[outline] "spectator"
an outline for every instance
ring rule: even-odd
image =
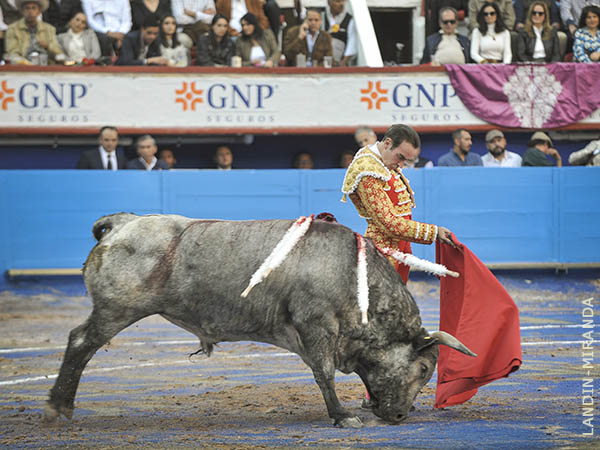
[[[215,154],[213,159],[217,169],[222,170],[231,170],[233,162],[233,155],[231,150],[228,146],[222,145],[217,147]]]
[[[584,8],[589,5],[600,6],[600,0],[560,0],[560,15],[563,23],[568,29],[571,35],[574,36],[575,32],[585,26],[585,21],[582,26],[581,18]],[[579,26],[576,25],[579,21]]]
[[[275,37],[270,29],[263,30],[260,25],[256,16],[252,13],[248,13],[241,18],[243,34],[236,42],[236,55],[241,57],[243,66],[267,67],[268,68],[276,66],[280,57],[280,51]]]
[[[557,30],[561,28],[560,19],[560,11],[557,3],[553,0],[515,0],[513,4],[515,12],[516,21],[515,30],[518,31],[522,30],[525,26],[529,10],[534,2],[539,1],[545,3],[549,11],[548,20],[550,25]]]
[[[561,60],[559,41],[556,30],[550,25],[549,18],[549,11],[545,2],[541,1],[536,1],[531,4],[528,12],[526,22],[524,26],[519,32],[519,37],[517,47],[517,60],[523,62],[557,62]]]
[[[105,126],[100,129],[99,138],[99,148],[83,152],[77,165],[77,169],[91,169],[110,170],[125,169],[126,165],[126,159],[122,152],[117,150],[118,140],[119,137],[117,128],[112,126]]]
[[[498,16],[509,31],[513,29],[515,25],[515,12],[512,0],[499,0],[495,2],[497,6],[496,12]],[[485,4],[490,2],[490,0],[469,0],[469,30],[471,31],[478,27],[481,29],[481,24],[479,21],[478,16]]]
[[[168,14],[161,19],[159,35],[160,45],[160,52],[162,56],[168,59],[168,65],[176,67],[186,67],[189,63],[188,48],[179,40],[181,35],[177,31],[177,24],[174,16]]]
[[[147,16],[141,30],[131,31],[126,35],[122,45],[118,59],[116,63],[118,65],[130,66],[137,65],[157,65],[166,66],[169,62],[167,58],[161,56],[160,45],[160,40],[157,39],[159,32],[159,23],[157,18],[152,16]]]
[[[480,155],[470,152],[472,145],[472,138],[470,132],[465,129],[457,129],[452,133],[453,147],[447,154],[441,156],[438,161],[438,166],[454,167],[461,166],[482,166],[482,161]]]
[[[159,152],[159,160],[163,161],[166,165],[167,165],[168,169],[174,169],[176,166],[177,161],[175,157],[174,152],[170,149],[164,149]]]
[[[314,165],[313,158],[311,154],[307,152],[301,152],[296,154],[293,161],[293,168],[298,169],[313,169]]]
[[[6,34],[5,51],[8,56],[8,60],[12,63],[23,64],[40,63],[40,59],[47,58],[49,64],[58,61],[62,61],[66,58],[57,40],[54,27],[38,19],[42,12],[47,9],[48,4],[47,0],[16,0],[15,4],[24,17],[8,26]],[[36,61],[36,53],[39,59]]]
[[[574,57],[576,62],[598,62],[600,59],[600,32],[598,28],[600,17],[600,7],[594,5],[590,5],[583,8],[579,22],[579,28],[575,33],[573,48]]]
[[[318,10],[311,8],[307,10],[307,17],[305,22],[300,25],[294,26],[287,30],[284,42],[284,46],[286,58],[288,65],[292,66],[296,66],[296,58],[298,54],[303,54],[306,58],[306,66],[323,66],[324,56],[333,56],[333,49],[331,41],[331,37],[326,31],[320,30],[322,21],[321,16]]]
[[[197,43],[200,36],[208,31],[216,11],[214,0],[172,0],[173,13],[179,25],[183,25],[183,32],[190,37],[193,43]]]
[[[210,30],[199,38],[197,45],[197,65],[204,66],[218,66],[216,67],[229,66],[231,63],[231,59],[235,54],[235,46],[228,34],[229,25],[226,17],[218,13],[213,18]]]
[[[131,10],[129,0],[114,0],[110,1],[100,0],[81,0],[83,10],[88,20],[88,25],[96,32],[105,34],[110,38],[115,49],[120,49],[126,34],[131,30]],[[107,54],[107,50],[103,49],[103,55]]]
[[[554,0],[538,0],[543,2],[547,5],[549,13],[549,22],[551,27],[556,30],[559,46],[560,62],[564,59],[568,42],[568,37],[566,33],[560,30],[562,26],[560,18],[560,13],[559,2]],[[522,30],[525,24],[528,12],[532,4],[535,0],[516,0],[513,2],[516,18],[515,30],[518,32]],[[513,53],[517,54],[516,46],[519,44],[513,41]],[[511,36],[514,40],[513,32]]]
[[[87,18],[83,12],[77,12],[69,22],[69,28],[67,32],[58,35],[58,41],[63,49],[67,57],[79,64],[85,59],[92,60],[100,59],[101,51],[98,39],[95,32],[87,27]]]
[[[357,35],[354,18],[345,9],[345,0],[328,0],[328,5],[325,11],[324,18],[325,29],[329,32],[332,39],[334,66],[342,66],[355,65],[357,50]]]
[[[68,23],[74,16],[78,12],[83,12],[81,0],[60,0],[59,19],[59,26],[56,31],[65,32],[68,30]]]
[[[427,35],[431,35],[437,33],[441,29],[440,25],[441,25],[440,18],[441,10],[447,7],[450,7],[457,11],[456,16],[457,20],[462,23],[467,16],[468,10],[468,0],[429,0],[427,3],[426,11],[427,29]],[[462,27],[467,27],[463,23]]]
[[[229,35],[236,37],[242,35],[242,28],[241,19],[248,13],[253,14],[257,19],[261,27],[265,30],[269,28],[269,20],[265,15],[262,0],[216,0],[216,11],[229,19]]]
[[[569,157],[569,165],[600,166],[600,140],[592,141],[582,149],[578,151],[571,153]]]
[[[172,14],[171,5],[171,0],[131,0],[131,9],[132,25],[131,30],[134,31],[141,28],[147,16],[156,16],[162,21],[166,16]]]
[[[409,168],[430,168],[434,167],[433,162],[427,158],[420,156],[421,151],[420,147],[416,148],[417,154],[416,158],[413,160],[406,160],[404,167]]]
[[[512,58],[511,43],[511,36],[500,14],[500,10],[498,6],[495,2],[485,2],[477,14],[477,18],[478,28],[474,28],[471,38],[471,59],[478,64],[485,63],[511,63]]]
[[[126,166],[127,169],[138,170],[168,170],[169,168],[166,162],[156,158],[157,148],[154,138],[149,135],[143,135],[137,139],[136,143],[137,151],[139,157],[128,162]]]
[[[354,136],[356,141],[360,148],[364,147],[368,145],[373,145],[378,141],[377,136],[373,130],[369,127],[361,126],[355,132]]]
[[[439,13],[439,23],[441,30],[427,37],[422,59],[420,63],[425,64],[430,63],[434,66],[438,66],[444,64],[461,64],[468,63],[470,59],[470,42],[468,38],[456,33],[458,18],[457,10],[451,7],[443,7]]]
[[[348,168],[348,167],[351,163],[354,157],[355,153],[351,151],[344,151],[340,156],[339,163],[339,167],[342,168]]]
[[[555,164],[546,157],[548,155],[554,158],[557,167],[562,167],[562,160],[558,151],[554,148],[552,148],[552,142],[549,136],[542,132],[535,132],[532,136],[528,144],[528,148],[523,156],[522,162],[522,166],[552,166]]]
[[[485,137],[488,153],[481,157],[482,162],[484,167],[521,167],[522,163],[522,157],[516,153],[506,150],[507,146],[507,142],[504,135],[500,130],[495,129],[488,132]]]

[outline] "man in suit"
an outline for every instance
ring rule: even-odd
[[[311,8],[307,10],[307,17],[305,22],[300,25],[290,28],[285,37],[283,47],[288,65],[296,66],[296,56],[303,53],[306,57],[306,66],[323,66],[324,56],[333,56],[333,49],[330,35],[326,31],[320,30],[322,21],[321,16],[318,10]]]
[[[137,139],[136,146],[139,157],[128,162],[126,168],[136,170],[168,170],[169,168],[166,162],[162,160],[158,160],[156,157],[157,149],[156,143],[154,139],[151,135],[143,135]]]
[[[121,170],[126,168],[126,158],[122,152],[117,152],[118,139],[119,137],[117,128],[112,126],[105,126],[101,128],[99,135],[99,148],[83,152],[77,165],[77,169]]]
[[[157,37],[159,33],[159,21],[157,17],[153,16],[147,16],[140,30],[130,32],[124,38],[116,64],[128,66],[137,65],[153,65],[168,66],[168,58],[161,56],[160,41]]]

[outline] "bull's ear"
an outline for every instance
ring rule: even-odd
[[[476,357],[477,355],[468,348],[461,342],[456,338],[450,334],[442,331],[432,332],[431,337],[436,339],[440,345],[445,345],[458,351],[469,356]]]

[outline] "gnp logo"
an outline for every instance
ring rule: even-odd
[[[183,111],[187,111],[188,109],[192,111],[196,111],[196,103],[202,103],[203,101],[202,94],[203,96],[203,89],[196,89],[195,82],[191,82],[188,86],[188,82],[182,82],[182,89],[176,89],[175,92],[176,95],[175,102],[182,104]]]
[[[175,90],[175,103],[180,104],[182,112],[194,112],[201,109],[197,105],[202,104],[201,112],[206,114],[206,122],[211,123],[269,123],[275,121],[274,115],[267,109],[268,101],[274,95],[277,85],[254,83],[241,84],[231,83],[215,83],[203,88],[198,87],[196,82],[182,82],[181,88]]]
[[[443,79],[434,79],[416,82],[412,80],[394,83],[393,80],[386,81],[386,86],[383,85],[383,81],[368,81],[366,89],[360,89],[360,102],[365,103],[368,110],[381,110],[384,103],[390,103],[384,109],[392,114],[392,120],[399,121],[409,120],[423,123],[453,120],[458,120],[465,109],[459,102],[452,102],[452,98],[456,97],[456,93],[450,82]]]
[[[20,123],[75,122],[87,122],[87,115],[83,114],[80,108],[81,101],[87,94],[89,90],[87,85],[80,83],[56,82],[39,82],[27,81],[19,83],[15,87],[7,80],[3,80],[0,84],[0,107],[2,111],[17,110],[18,114],[15,118]]]
[[[16,101],[15,100],[13,95],[16,90],[8,88],[7,84],[7,80],[3,80],[0,84],[0,101],[1,109],[6,111],[8,107],[8,103]]]
[[[363,94],[360,99],[361,102],[365,102],[368,106],[368,110],[374,109],[380,110],[382,102],[388,102],[387,94],[389,89],[383,89],[381,86],[381,80],[374,83],[372,81],[368,81],[368,85],[367,89],[360,89],[361,94]]]

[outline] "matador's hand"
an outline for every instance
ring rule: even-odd
[[[438,226],[438,231],[437,240],[441,242],[442,243],[449,245],[458,250],[459,248],[456,243],[452,240],[451,236],[452,234],[450,230],[444,227]]]

